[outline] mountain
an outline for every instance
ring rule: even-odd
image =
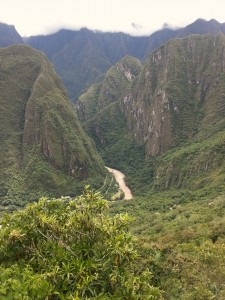
[[[106,71],[120,59],[124,56],[128,54],[139,57],[146,48],[147,38],[145,37],[133,37],[123,33],[112,33],[94,32],[84,28],[74,32],[66,30],[47,36],[30,37],[27,41],[29,45],[46,53],[53,64],[57,72],[61,76],[73,102],[75,102],[83,90],[90,86],[93,82],[97,82],[102,79]],[[55,43],[57,47],[52,47]],[[67,41],[65,37],[69,37]]]
[[[225,33],[225,23],[220,23],[214,19],[207,21],[203,19],[197,19],[196,21],[179,30],[177,37],[184,37],[193,34],[216,34]]]
[[[54,54],[61,51],[66,45],[70,43],[73,38],[77,35],[76,31],[62,29],[57,32],[53,34],[47,35],[32,36],[26,39],[26,43],[30,44],[32,47],[36,49],[44,52],[50,60],[51,60]]]
[[[225,123],[224,118],[225,96],[225,35],[212,36],[208,35],[199,36],[195,35],[184,39],[171,40],[152,55],[147,62],[139,78],[146,76],[141,89],[143,93],[137,97],[131,93],[131,101],[129,105],[133,110],[128,126],[133,128],[136,141],[144,143],[146,148],[146,155],[157,155],[162,154],[156,165],[156,185],[163,188],[176,187],[206,188],[210,190],[222,188],[224,179],[224,151]]]
[[[137,186],[141,183],[135,182],[132,174],[142,173],[142,184],[154,189],[187,188],[197,189],[201,188],[214,189],[222,189],[225,178],[224,144],[225,140],[225,35],[220,35],[192,35],[186,38],[172,39],[156,50],[149,56],[132,81],[129,87],[114,89],[121,94],[117,95],[118,107],[122,107],[121,112],[117,109],[116,117],[108,113],[111,104],[101,110],[102,97],[100,92],[96,97],[93,86],[84,94],[80,98],[78,102],[78,110],[80,118],[84,122],[85,113],[83,107],[89,107],[89,120],[88,133],[96,140],[101,153],[107,152],[107,137],[113,136],[114,140],[127,140],[127,136],[135,141],[136,147],[140,147],[136,153],[143,153],[142,158],[147,163],[144,174],[141,159],[137,160],[133,150],[126,147],[125,142],[120,144],[121,148],[116,150],[122,152],[126,149],[126,156],[130,158],[123,158],[123,162],[118,159],[113,161],[131,176],[131,183]],[[104,121],[106,125],[101,126],[105,129],[109,125],[109,134],[101,135],[102,130],[99,124]],[[117,132],[113,135],[114,131],[111,118],[116,118]],[[132,160],[137,161],[136,172],[130,168]],[[111,99],[110,94],[104,93],[107,100]],[[94,111],[91,111],[91,100],[94,105]],[[108,80],[106,91],[111,87]],[[96,127],[95,119],[99,120]],[[119,130],[119,124],[123,124]],[[113,81],[117,81],[114,76]]]
[[[85,28],[78,31],[61,31],[51,36],[51,45],[47,43],[49,36],[28,38],[28,43],[35,39],[40,49],[44,47],[54,65],[66,84],[74,102],[81,91],[85,92],[79,99],[77,106],[79,117],[88,133],[93,137],[102,156],[108,165],[113,167],[120,166],[131,175],[131,182],[138,173],[140,180],[146,177],[145,184],[152,187],[163,188],[193,186],[198,187],[203,186],[206,180],[216,185],[221,185],[223,178],[223,171],[218,168],[222,158],[216,155],[214,160],[210,160],[223,135],[223,53],[224,25],[214,20],[206,21],[200,19],[184,28],[174,30],[165,28],[147,37],[134,37],[121,33],[111,33],[93,32]],[[137,60],[137,56],[144,62],[142,66]],[[128,56],[121,60],[127,53],[131,53],[134,57]],[[217,177],[212,175],[213,170],[219,173]],[[211,170],[206,177],[203,170]],[[127,74],[131,74],[131,81],[126,78]],[[93,81],[95,85],[88,88]],[[150,54],[145,60],[148,50]],[[197,148],[202,150],[196,154]],[[195,163],[193,156],[197,159]],[[190,153],[194,154],[189,158]]]
[[[17,45],[0,49],[1,68],[0,73],[0,95],[1,115],[0,138],[1,145],[0,164],[1,168],[0,181],[0,196],[1,206],[6,206],[10,204],[21,204],[23,200],[30,201],[44,195],[55,196],[75,194],[81,191],[82,181],[94,178],[95,182],[102,182],[105,172],[104,166],[92,142],[84,132],[71,105],[64,87],[47,58],[40,52],[24,45]]]
[[[79,118],[87,131],[93,138],[99,150],[104,158],[110,166],[116,166],[116,162],[121,154],[121,143],[124,143],[124,138],[129,144],[130,140],[129,135],[126,129],[126,125],[123,105],[121,105],[125,96],[129,89],[133,81],[140,72],[142,67],[140,62],[135,58],[127,56],[120,60],[117,64],[108,70],[101,83],[92,85],[87,91],[87,92],[80,96],[76,106]],[[118,148],[118,152],[114,150]]]
[[[126,97],[125,105],[128,123],[128,127],[133,131],[133,135],[138,143],[145,143],[146,147],[146,155],[153,156],[165,152],[172,146],[177,146],[192,139],[196,136],[205,136],[211,127],[217,130],[221,130],[225,124],[222,119],[223,113],[223,102],[224,58],[224,35],[215,36],[209,35],[194,35],[187,38],[171,40],[151,54],[144,64],[141,74],[138,79],[134,84],[131,91]]]
[[[107,71],[101,83],[92,85],[87,91],[87,92],[80,96],[79,100],[76,105],[78,109],[79,118],[83,121],[87,121],[91,118],[96,117],[96,114],[105,109],[109,106],[113,104],[122,100],[129,88],[134,79],[138,76],[142,68],[141,62],[137,59],[133,57],[129,56],[125,56],[117,63]]]
[[[44,52],[49,57],[58,73],[62,78],[67,89],[72,102],[76,102],[78,98],[92,83],[101,81],[106,71],[123,57],[127,55],[133,56],[144,62],[150,53],[172,38],[183,37],[193,34],[203,34],[210,33],[217,34],[225,32],[225,25],[213,20],[207,21],[199,19],[191,24],[183,28],[176,29],[164,28],[155,32],[149,36],[142,36],[137,37],[122,33],[112,33],[95,31],[91,31],[85,28],[78,31],[65,30],[61,30],[57,33],[45,36],[36,36],[28,38],[26,42],[33,47]]]
[[[9,25],[2,23],[0,23],[0,47],[7,47],[14,44],[23,44],[24,42],[22,38],[16,30],[14,26],[13,25]]]
[[[117,63],[107,71],[103,79],[100,83],[92,85],[84,94],[80,96],[75,106],[77,110],[78,116],[85,130],[94,140],[99,152],[108,166],[122,170],[126,173],[129,183],[135,192],[139,192],[143,188],[142,183],[144,178],[148,181],[152,176],[150,169],[149,161],[145,161],[145,150],[143,145],[138,145],[135,141],[131,133],[128,129],[125,113],[124,99],[129,92],[134,81],[138,78],[142,68],[141,62],[136,58],[129,56],[125,56]]]

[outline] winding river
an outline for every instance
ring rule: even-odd
[[[105,168],[111,173],[112,173],[115,179],[118,184],[120,189],[122,190],[124,194],[124,198],[125,200],[129,200],[133,198],[132,192],[131,191],[127,186],[124,180],[125,175],[121,172],[115,169],[114,169],[107,167]]]

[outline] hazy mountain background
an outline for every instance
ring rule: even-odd
[[[206,34],[208,33],[217,34],[225,32],[225,23],[220,23],[213,19],[209,21],[199,19],[184,28],[172,29],[167,27],[157,31],[149,36],[132,36],[122,33],[112,33],[93,31],[84,28],[79,31],[63,29],[53,34],[47,35],[33,36],[22,39],[13,26],[1,24],[0,29],[0,34],[1,38],[0,42],[1,48],[13,44],[24,43],[24,41],[32,47],[44,52],[52,62],[57,72],[62,79],[67,89],[72,102],[76,102],[81,93],[92,83],[96,82],[102,79],[106,71],[120,59],[126,55],[134,56],[143,62],[152,51],[167,41],[172,38],[178,38],[187,36],[191,34]]]
[[[0,47],[7,47],[14,44],[23,44],[24,42],[22,38],[17,31],[16,32],[15,26],[11,25],[3,24],[5,23],[0,23]]]
[[[144,61],[150,53],[171,38],[184,37],[191,34],[202,34],[211,33],[216,34],[225,32],[225,25],[213,20],[207,21],[199,19],[184,28],[174,29],[164,28],[148,36],[137,37],[122,33],[114,33],[94,32],[84,28],[78,31],[62,30],[51,35],[30,37],[25,41],[33,47],[44,52],[52,62],[56,70],[62,79],[68,91],[72,102],[76,102],[80,94],[92,83],[101,80],[106,71],[120,59],[126,55],[134,56],[142,61]]]

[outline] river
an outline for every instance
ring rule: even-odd
[[[133,198],[133,196],[131,190],[127,186],[124,180],[125,176],[122,172],[118,171],[118,170],[107,167],[105,168],[111,173],[112,173],[115,179],[118,184],[120,189],[122,190],[124,194],[124,198],[125,200],[129,200]]]

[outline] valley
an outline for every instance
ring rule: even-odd
[[[21,38],[14,26],[0,24],[0,102],[1,106],[0,143],[1,148],[0,157],[0,299],[70,300],[74,299],[185,300],[225,300],[224,276],[225,236],[225,23],[199,19],[184,28],[164,28],[148,36],[130,36],[126,34],[92,31],[88,29],[72,30],[63,29],[53,34]]]

